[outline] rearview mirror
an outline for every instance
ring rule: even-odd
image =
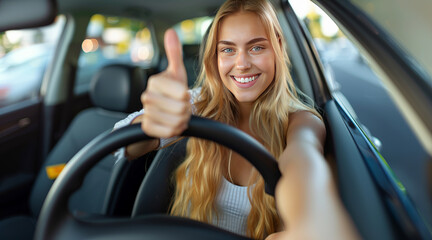
[[[47,25],[53,22],[57,14],[57,10],[55,0],[0,0],[0,32],[13,29],[31,28],[40,26]]]

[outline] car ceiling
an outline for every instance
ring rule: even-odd
[[[57,2],[59,13],[90,13],[100,13],[116,15],[120,16],[125,15],[152,20],[157,19],[159,21],[163,20],[167,24],[174,24],[181,20],[201,16],[214,15],[217,9],[225,0],[189,0],[185,1],[173,0],[57,0]]]

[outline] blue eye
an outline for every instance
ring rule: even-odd
[[[224,48],[226,49],[222,49],[222,52],[226,53],[230,53],[233,52],[233,49],[229,48]]]
[[[251,49],[251,50],[255,52],[262,50],[263,48],[259,46],[256,46]]]

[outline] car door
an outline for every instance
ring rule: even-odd
[[[47,26],[4,31],[0,33],[0,218],[12,214],[23,213],[27,211],[27,197],[32,186],[34,177],[40,166],[42,154],[43,120],[43,96],[40,89],[47,76],[47,71],[51,65],[57,44],[59,40],[65,20],[63,17],[58,17],[55,22]]]
[[[427,227],[430,223],[431,209],[428,176],[427,170],[430,163],[426,144],[413,129],[412,122],[407,122],[405,113],[400,112],[400,101],[395,101],[392,81],[398,81],[402,78],[414,80],[419,77],[409,66],[404,64],[406,56],[386,45],[390,41],[379,38],[388,35],[359,9],[349,3],[334,3],[342,1],[316,1],[320,7],[308,1],[291,1],[283,1],[286,18],[290,23],[294,37],[299,46],[297,58],[301,58],[305,65],[303,75],[310,79],[314,98],[326,121],[328,135],[326,147],[326,158],[333,168],[338,184],[340,195],[357,228],[364,239],[430,239],[432,235]],[[427,106],[431,101],[430,88],[421,89],[414,85],[419,81],[411,81],[413,85],[397,90],[403,92],[417,91]],[[430,109],[421,121],[426,124]],[[400,75],[394,74],[391,69],[401,70]],[[415,104],[411,111],[422,111]],[[377,47],[381,53],[377,57]],[[359,16],[360,20],[351,17]]]

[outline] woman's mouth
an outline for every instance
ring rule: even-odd
[[[240,83],[247,83],[252,81],[259,77],[259,74],[256,75],[248,77],[237,77],[233,76],[234,80]]]
[[[254,74],[256,75],[240,76],[235,76],[231,75],[231,78],[235,81],[236,85],[243,88],[247,88],[253,86],[251,85],[255,85],[254,84],[261,74]]]

